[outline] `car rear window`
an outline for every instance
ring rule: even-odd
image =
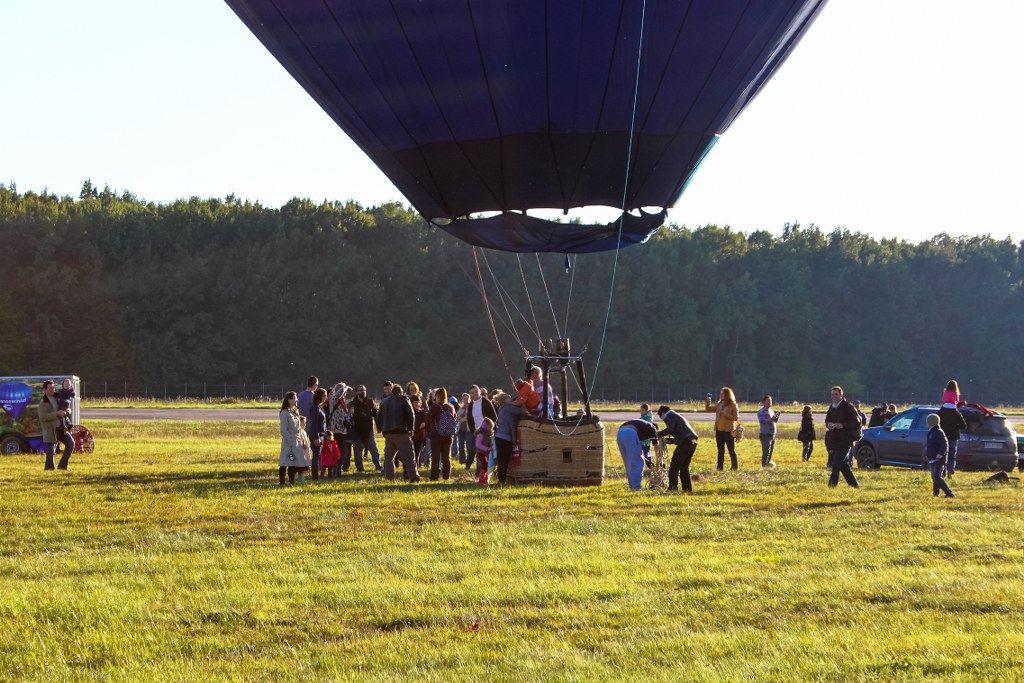
[[[978,436],[1012,436],[1013,432],[1005,417],[1001,415],[986,415],[980,411],[968,408],[960,408],[967,424],[967,431]]]

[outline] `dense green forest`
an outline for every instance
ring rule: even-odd
[[[749,392],[782,390],[800,398],[820,398],[835,381],[869,395],[937,397],[944,381],[956,376],[966,393],[1017,401],[1024,399],[1024,359],[1018,351],[1024,328],[1024,244],[987,237],[937,237],[917,245],[895,238],[879,240],[854,232],[788,225],[779,237],[762,230],[748,235],[712,225],[691,229],[668,225],[646,244],[606,254],[573,256],[571,270],[559,254],[526,255],[479,252],[435,229],[399,203],[376,206],[294,199],[278,209],[236,199],[186,199],[159,205],[86,182],[78,199],[0,187],[0,322],[0,375],[74,370],[81,377],[132,382],[264,382],[297,385],[308,374],[355,383],[414,378],[426,384],[505,384],[508,376],[477,283],[477,262],[504,357],[516,376],[538,337],[570,336],[600,387],[669,387],[680,396],[698,396],[725,383]]]

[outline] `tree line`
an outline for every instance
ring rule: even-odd
[[[519,255],[472,250],[396,202],[366,208],[353,201],[316,203],[299,197],[277,208],[235,198],[186,198],[162,205],[85,182],[78,198],[0,186],[0,321],[0,375],[64,372],[133,382],[300,382],[309,374],[356,383],[415,379],[423,383],[506,385],[541,338],[569,337],[599,386],[788,387],[817,398],[834,382],[854,391],[934,392],[953,376],[964,388],[1024,398],[1024,360],[1017,352],[1024,329],[1024,245],[1005,238],[941,236],[916,244],[895,237],[880,240],[849,230],[786,225],[780,236],[763,231],[746,234],[709,224],[695,229],[669,224],[646,244],[594,255]]]

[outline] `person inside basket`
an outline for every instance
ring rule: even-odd
[[[515,384],[518,397],[514,402],[514,405],[523,407],[529,415],[538,416],[540,413],[539,407],[542,399],[541,395],[537,393],[531,381],[525,380],[517,380]]]
[[[642,453],[642,440],[657,438],[657,429],[653,424],[642,419],[633,419],[622,424],[617,433],[617,442],[622,459],[625,466],[628,484],[631,490],[638,492],[641,488],[643,471],[645,464]]]
[[[553,401],[555,397],[554,391],[550,385],[546,383],[543,369],[538,366],[532,366],[530,370],[530,379],[537,394],[542,397],[541,402],[543,404],[543,395],[546,388],[548,399],[547,405],[541,406],[544,413],[543,417],[549,418],[555,414],[553,408]]]

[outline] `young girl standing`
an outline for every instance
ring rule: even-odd
[[[332,431],[327,431],[320,452],[320,478],[330,478],[333,467],[339,463],[341,455],[339,448]]]
[[[479,479],[479,483],[485,485],[489,483],[489,456],[493,446],[493,437],[494,423],[489,417],[485,417],[482,422],[481,426],[477,429],[475,437],[476,455],[478,461]]]
[[[304,472],[304,468],[309,466],[309,462],[303,444],[308,442],[302,426],[302,419],[298,413],[296,392],[290,391],[285,394],[279,414],[280,428],[282,439],[279,463],[279,484],[284,486],[286,473],[290,483],[294,483],[297,473]]]
[[[816,437],[812,414],[811,406],[804,405],[801,415],[801,426],[797,436],[798,441],[802,442],[803,446],[802,459],[805,463],[809,460],[814,448],[814,441]]]

